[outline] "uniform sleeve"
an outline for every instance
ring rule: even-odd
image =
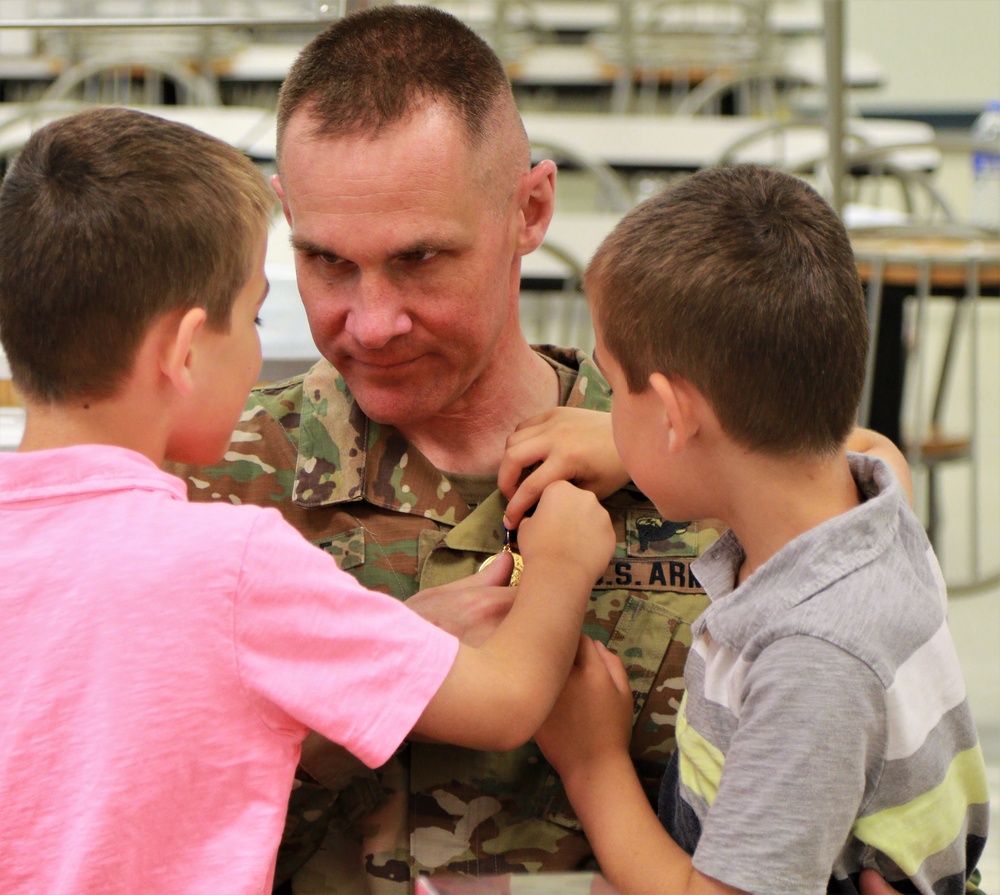
[[[340,744],[373,768],[386,761],[411,729],[451,669],[459,642],[392,598],[367,590],[338,568],[330,556],[306,542],[274,510],[262,510],[247,542],[234,609],[234,638],[238,667],[247,695],[266,724],[295,733],[303,725]]]
[[[769,645],[756,660],[746,679],[738,726],[725,760],[718,791],[709,809],[693,859],[694,866],[703,873],[747,892],[771,895],[825,893],[833,865],[849,837],[853,823],[882,770],[885,744],[884,691],[874,674],[865,664],[828,642],[805,636],[790,636]]]

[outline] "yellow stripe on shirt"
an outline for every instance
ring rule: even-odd
[[[960,835],[970,805],[986,803],[988,799],[984,763],[979,744],[957,754],[940,784],[909,802],[857,819],[852,830],[858,838],[886,854],[909,876],[914,876],[925,860],[951,844]]]
[[[716,797],[725,759],[723,753],[686,722],[687,693],[685,691],[678,713],[676,725],[677,746],[679,753],[679,770],[681,783],[708,805],[712,804]]]

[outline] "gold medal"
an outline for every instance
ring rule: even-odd
[[[501,552],[493,555],[489,557],[480,565],[479,570],[483,570],[495,560],[503,553],[509,553],[513,558],[513,568],[508,586],[514,587],[518,585],[524,565],[522,556],[517,552],[516,531],[510,531],[505,528],[504,544]]]

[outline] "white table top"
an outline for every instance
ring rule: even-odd
[[[522,116],[530,138],[543,142],[578,147],[618,168],[652,170],[694,170],[716,163],[733,143],[768,124],[768,120],[750,116],[691,116],[605,115],[593,113],[528,113]],[[739,161],[791,166],[824,156],[828,142],[827,132],[821,121],[813,127],[790,130],[784,138],[768,138],[740,155]],[[846,126],[874,145],[894,145],[900,143],[926,141],[934,136],[933,128],[925,123],[887,119],[851,119]],[[939,155],[933,151],[921,150],[899,156],[897,161],[924,169],[934,169],[939,162]]]
[[[578,147],[618,168],[654,170],[694,170],[717,162],[726,149],[738,139],[766,125],[768,120],[749,116],[672,116],[614,115],[595,113],[527,113],[523,117],[529,137],[540,141]],[[276,124],[273,112],[255,107],[227,106],[218,107],[162,106],[145,108],[150,113],[196,127],[219,138],[261,160],[273,162],[275,155]],[[790,131],[785,140],[769,138],[739,157],[743,161],[791,164],[821,157],[825,153],[827,136],[822,122],[812,127]],[[850,119],[848,126],[873,145],[926,141],[935,135],[932,128],[924,123],[886,119]],[[63,104],[37,118],[5,125],[34,107],[20,103],[0,103],[0,148],[21,143],[37,126],[79,107]],[[937,167],[939,156],[931,150],[919,150],[898,156],[897,161],[927,170]]]
[[[585,34],[599,30],[610,30],[618,27],[622,3],[631,0],[533,0],[531,17],[543,29],[568,33]],[[823,25],[823,14],[819,0],[772,0],[768,10],[768,24],[773,33],[787,37],[821,34]],[[438,0],[433,4],[469,22],[476,24],[493,21],[496,0]],[[527,18],[525,11],[512,2],[508,10],[508,18],[516,26]],[[405,3],[417,3],[425,0],[401,0]],[[703,15],[710,15],[712,11],[707,9]]]
[[[158,106],[154,107],[136,107],[143,111],[173,121],[187,124],[244,151],[260,143],[261,134],[270,140],[270,148],[264,156],[265,160],[274,160],[274,113],[263,108],[238,106]],[[0,103],[0,150],[23,143],[33,131],[53,120],[90,107],[84,104],[61,102],[56,104]]]
[[[244,46],[225,57],[214,62],[212,67],[220,80],[255,82],[282,81],[303,46],[292,43],[271,43],[258,41]]]
[[[601,45],[588,44],[539,44],[526,48],[517,59],[507,63],[508,72],[515,87],[552,86],[585,86],[600,88],[612,84],[620,75],[621,67]],[[785,71],[785,80],[801,86],[820,87],[825,84],[826,74],[824,49],[821,44],[810,42],[793,44],[781,49],[780,66]],[[884,69],[871,53],[848,49],[845,56],[843,76],[845,87],[853,89],[869,89],[884,86],[887,80]]]
[[[522,116],[530,139],[579,148],[617,168],[672,171],[695,170],[718,162],[725,150],[737,140],[766,125],[769,120],[750,116],[689,116],[615,115],[599,113],[527,113]],[[740,156],[741,161],[774,164],[803,162],[824,156],[828,144],[825,126],[818,121],[815,127],[792,130],[785,139],[770,138]],[[934,135],[933,128],[925,123],[890,119],[851,119],[847,126],[875,146],[930,140]],[[240,146],[254,158],[273,159],[276,129],[273,119],[252,143]],[[933,170],[940,162],[939,154],[928,149],[900,154],[895,160],[922,170]]]

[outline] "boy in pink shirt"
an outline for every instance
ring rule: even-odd
[[[615,542],[608,518],[594,496],[562,481],[546,489],[532,518],[522,523],[518,537],[525,567],[510,615],[480,648],[466,647],[389,597],[368,592],[269,509],[186,503],[184,483],[160,469],[165,460],[206,465],[220,458],[262,364],[256,319],[268,289],[263,266],[273,196],[248,158],[203,133],[130,110],[104,109],[80,113],[43,128],[30,139],[0,190],[0,333],[28,418],[20,453],[0,455],[0,732],[0,892],[178,893],[184,883],[213,894],[267,892],[301,742],[311,728],[338,742],[371,766],[382,764],[410,732],[475,748],[509,749],[528,739],[548,713],[572,662],[590,586],[608,561]],[[510,572],[508,560],[483,575],[497,585]]]

